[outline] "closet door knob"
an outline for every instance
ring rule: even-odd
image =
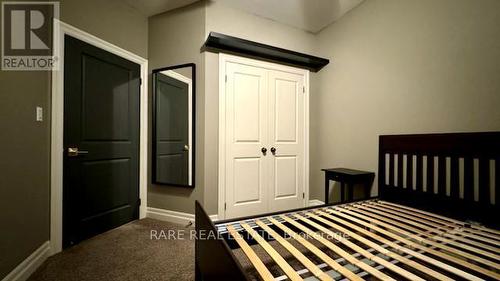
[[[275,155],[276,151],[276,149],[277,148],[273,147],[270,149],[273,155]]]
[[[267,151],[267,148],[263,147],[261,149],[262,154],[265,155]]]

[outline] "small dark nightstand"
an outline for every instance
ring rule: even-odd
[[[341,202],[348,202],[353,200],[353,188],[354,184],[363,184],[365,188],[365,194],[369,194],[371,185],[375,176],[375,173],[344,168],[334,168],[330,169],[322,169],[325,173],[325,204],[329,204],[329,184],[330,180],[340,182],[341,186]],[[345,193],[347,188],[347,194]]]

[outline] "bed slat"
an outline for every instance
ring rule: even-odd
[[[457,224],[457,225],[464,226],[466,223],[450,218],[438,215],[433,213],[427,212],[422,210],[385,201],[376,201],[385,205],[389,205],[397,207],[403,210],[407,210],[413,214],[417,213],[427,215],[431,218],[438,219],[442,221],[446,221]],[[500,231],[482,226],[478,225],[470,225],[470,228],[464,228],[463,230],[467,232],[476,233],[474,234],[484,235],[489,233],[489,235],[494,235],[491,237],[500,241]],[[486,240],[486,241],[495,244],[499,242],[490,240]],[[482,238],[475,235],[470,236],[480,240]],[[463,235],[468,235],[467,233]]]
[[[376,255],[371,254],[367,255],[368,252],[366,250],[360,251],[359,249],[360,247],[347,240],[343,242],[346,244],[357,252],[360,253],[371,260],[389,269],[394,272],[411,280],[417,281],[415,280],[423,281],[424,279],[395,265],[380,257]],[[369,246],[373,248],[377,251],[385,255],[390,253],[387,249],[383,248],[368,240],[340,226],[329,221],[314,214],[309,212],[307,215],[346,234],[364,244]],[[320,230],[331,235],[336,234],[325,228],[321,228]]]
[[[436,247],[440,248],[452,253],[456,254],[474,261],[480,262],[491,267],[495,268],[500,269],[500,264],[496,263],[457,249],[448,246],[425,239],[418,239],[418,242],[424,243]],[[387,210],[382,211],[375,206],[371,205],[367,209],[371,212],[382,214],[384,216],[392,218],[402,222],[403,223],[409,223],[408,219],[413,220],[407,215],[405,218],[392,214]],[[414,220],[410,223],[426,230],[430,230],[431,228],[426,226],[421,223]],[[378,209],[376,210],[370,208],[372,208]],[[401,224],[398,225],[401,226]]]
[[[500,280],[500,275],[477,265],[470,263],[458,258],[411,241],[404,237],[369,223],[374,223],[400,233],[403,231],[398,228],[378,220],[367,217],[342,208],[335,208],[335,209],[363,219],[368,222],[365,222],[358,219],[350,218],[351,220],[359,223],[367,227],[369,227],[382,234],[392,238],[414,248],[422,250],[431,254],[455,263],[491,277],[494,277],[498,280]],[[462,270],[437,260],[433,259],[433,264],[445,270],[455,274],[463,278],[470,280],[484,280],[480,278]],[[417,236],[411,236],[412,239]]]
[[[333,269],[337,271],[341,274],[347,278],[352,281],[359,281],[363,279],[358,276],[341,265],[334,260],[308,241],[298,234],[271,217],[266,218],[272,223],[278,227],[313,253],[321,259]]]
[[[258,243],[273,259],[291,280],[294,281],[303,280],[296,272],[283,258],[273,247],[252,228],[246,223],[240,223],[241,225]]]
[[[266,281],[270,281],[274,280],[274,277],[261,260],[248,244],[246,242],[240,234],[236,231],[232,225],[228,225],[227,229],[231,236],[233,236],[235,240],[245,254],[254,266],[262,278],[262,279]]]
[[[400,251],[415,257],[429,263],[430,259],[429,258],[419,253],[407,248],[401,246],[378,235],[355,225],[337,217],[342,215],[338,212],[330,209],[325,210],[338,216],[336,217],[331,216],[322,212],[321,213],[329,219],[334,220],[347,226],[376,240],[393,248],[398,251]],[[416,262],[401,256],[395,253],[387,251],[385,254],[390,257],[394,258],[423,272],[430,276],[439,280],[454,280],[442,274],[435,271]]]
[[[411,266],[434,278],[441,280],[453,280],[447,277],[424,266],[416,262],[403,257],[396,253],[384,248],[377,244],[347,229],[322,218],[318,217],[313,217],[330,226],[345,233],[351,237],[380,252],[381,253],[398,261]],[[340,219],[332,216],[322,211],[318,211],[318,213],[327,218],[341,223],[354,229],[368,236],[377,240],[385,242],[390,242],[386,245],[395,244],[383,239],[380,239],[381,237],[347,222]],[[396,267],[391,269],[405,277],[411,280],[425,280],[401,268]],[[403,250],[402,247],[397,247],[398,250]],[[416,252],[411,251],[412,255]]]
[[[283,215],[281,217],[294,226],[303,231],[307,234],[315,239],[343,258],[347,261],[372,275],[381,280],[392,281],[396,280],[381,272],[373,267],[359,260],[339,247],[333,243],[324,238],[304,225]]]
[[[440,235],[433,238],[441,241],[455,246],[461,248],[481,254],[490,257],[490,258],[500,260],[500,256],[495,254],[486,252],[480,249],[479,249],[449,240],[440,236],[448,234],[444,231],[437,230],[441,227],[449,227],[454,228],[454,226],[449,224],[441,225],[434,224],[429,227],[422,224],[423,220],[415,217],[411,215],[403,213],[399,213],[400,221],[410,225],[417,225],[425,230],[433,232]],[[465,253],[465,257],[474,260],[484,260],[479,257],[475,257]],[[486,265],[487,264],[494,267],[497,266],[497,269],[500,269],[500,265],[494,263],[490,263],[486,261]],[[393,214],[398,214],[393,210],[385,210]],[[369,204],[373,207],[377,207],[375,205]],[[408,228],[406,225],[404,228]]]
[[[451,238],[452,237],[456,240],[481,248],[491,251],[493,253],[500,253],[500,248],[493,246],[484,244],[484,243],[476,241],[469,239],[466,237],[462,237],[461,234],[463,234],[463,230],[459,230],[461,231],[450,231],[447,233],[443,235]]]
[[[338,241],[343,244],[372,261],[381,265],[402,276],[405,276],[411,280],[424,280],[407,271],[402,269],[395,265],[382,258],[371,253],[350,241],[346,239],[339,239]],[[329,235],[335,237],[336,234],[330,230],[322,226],[303,216],[295,214],[295,218],[296,217],[317,229],[324,233]],[[308,212],[307,215],[323,222],[325,222],[320,218]]]
[[[450,218],[439,215],[429,212],[418,209],[415,208],[402,205],[393,203],[392,202],[384,201],[379,200],[378,202],[380,203],[398,207],[414,212],[416,212],[430,216],[436,218],[454,223],[461,225],[465,224],[464,223],[460,221]]]
[[[444,221],[420,214],[416,212],[410,212],[404,209],[401,209],[390,205],[377,203],[386,208],[391,209],[398,212],[403,213],[421,218],[438,223],[441,226],[437,225],[436,227],[443,227],[443,226],[452,228],[457,226],[456,224],[452,224]],[[496,252],[500,251],[500,248],[496,248],[468,239],[460,237],[453,235],[454,238],[458,240],[463,241],[467,243],[488,249],[494,249],[491,251]],[[440,231],[436,232],[445,236],[456,233],[460,233],[462,235],[466,237],[475,237],[481,239],[485,239],[474,234],[470,234],[463,231],[471,231],[470,229],[461,229],[460,232],[456,231],[450,231],[447,233]],[[500,240],[500,236],[492,234],[486,233],[479,233],[482,236],[488,237]],[[431,228],[435,233],[438,228]],[[472,233],[477,233],[479,232],[472,229]],[[488,240],[494,242],[491,244],[497,244],[497,241]]]
[[[321,280],[325,281],[326,280],[334,280],[320,269],[309,259],[305,256],[291,244],[287,241],[281,236],[260,220],[256,220],[256,224],[262,228],[262,229],[268,233],[286,249],[298,260],[307,268],[310,272]]]

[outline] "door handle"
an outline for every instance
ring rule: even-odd
[[[80,148],[74,147],[69,147],[67,153],[68,157],[76,157],[80,155],[83,155],[88,154],[88,151],[82,151],[78,149]]]
[[[270,149],[272,154],[275,155],[276,153],[276,148],[275,147],[271,147],[271,149]]]
[[[188,145],[184,145],[183,150],[184,151],[189,151],[189,146]]]
[[[266,155],[267,149],[268,148],[262,147],[261,150],[262,154],[265,155]]]

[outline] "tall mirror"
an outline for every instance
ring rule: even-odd
[[[175,186],[190,187],[194,187],[195,177],[194,178],[195,134],[194,120],[195,114],[195,63],[186,64],[168,67],[153,70],[153,138],[152,151],[153,157],[152,174],[152,179],[153,183]]]

